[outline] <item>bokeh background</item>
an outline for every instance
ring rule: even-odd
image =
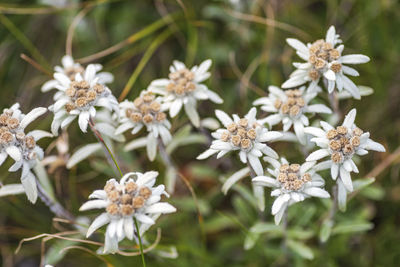
[[[354,175],[354,180],[376,175],[376,182],[359,193],[349,202],[347,213],[338,213],[334,219],[338,224],[343,223],[324,244],[319,241],[318,234],[330,203],[315,201],[294,206],[289,213],[289,227],[293,238],[301,245],[285,254],[281,245],[281,236],[272,230],[255,237],[248,231],[258,220],[257,210],[249,203],[249,183],[245,181],[225,197],[221,192],[220,176],[227,176],[239,168],[237,159],[199,162],[193,159],[207,147],[198,143],[179,147],[171,154],[174,160],[193,186],[204,221],[204,243],[198,221],[196,206],[187,187],[179,180],[171,202],[179,209],[178,213],[162,217],[158,224],[162,230],[162,239],[159,246],[164,252],[175,246],[180,256],[174,260],[161,256],[162,252],[151,253],[146,257],[148,266],[261,266],[397,266],[400,259],[400,186],[399,182],[400,166],[400,3],[394,0],[303,0],[299,1],[279,0],[214,0],[166,0],[130,1],[114,0],[92,1],[43,0],[39,1],[1,0],[0,6],[0,109],[19,101],[24,112],[38,106],[49,106],[52,102],[52,93],[41,94],[40,87],[49,77],[21,58],[22,53],[33,59],[47,71],[51,71],[65,53],[68,29],[79,12],[87,13],[75,28],[72,49],[73,58],[88,64],[88,57],[117,44],[113,53],[94,59],[115,75],[115,81],[110,87],[115,95],[119,96],[130,79],[132,87],[127,99],[132,99],[154,79],[166,76],[172,60],[178,59],[192,66],[210,57],[213,61],[212,75],[207,85],[224,98],[225,104],[218,106],[206,101],[199,106],[201,117],[212,116],[216,107],[230,113],[245,114],[255,98],[266,94],[268,85],[281,85],[293,69],[291,62],[299,59],[285,42],[286,37],[295,37],[307,43],[324,37],[329,25],[335,25],[345,44],[345,53],[360,53],[370,56],[371,62],[356,67],[361,75],[355,78],[356,83],[372,87],[375,93],[360,100],[345,100],[340,103],[341,112],[346,113],[353,107],[358,108],[357,123],[362,129],[369,130],[373,139],[383,144],[387,148],[387,153],[369,153],[359,165],[360,175]],[[52,222],[53,216],[40,201],[34,206],[22,195],[0,199],[0,260],[3,266],[38,266],[41,254],[41,244],[39,240],[26,243],[18,254],[13,253],[21,239],[43,233],[54,233],[70,228],[66,224],[56,225]],[[112,173],[101,154],[67,171],[62,163],[49,174],[58,198],[72,213],[79,215],[78,208],[93,190],[102,187]],[[58,266],[140,266],[140,257],[106,256],[95,257],[86,251],[72,249],[60,254],[61,248],[73,245],[72,242],[52,240],[46,243],[46,259]],[[118,157],[125,170],[160,170],[161,183],[165,168],[160,160],[149,163],[143,150],[131,153],[119,152]],[[75,125],[69,128],[69,151],[96,140],[91,134],[83,135]],[[290,144],[281,143],[273,146],[277,151],[290,159],[302,161],[301,153]],[[0,181],[6,184],[18,182],[19,174],[9,174],[6,170],[12,163],[8,161],[1,168]],[[183,115],[173,122],[173,131],[180,131],[189,120]],[[49,114],[34,125],[38,128],[47,130],[53,117]],[[268,197],[264,221],[273,222],[268,210],[272,202]],[[42,148],[50,145],[54,139],[41,142]],[[314,260],[306,260],[308,250],[312,251]],[[155,228],[149,234],[149,240],[154,240]],[[84,245],[95,252],[96,246]],[[102,240],[102,235],[96,235],[94,240]],[[48,153],[56,155],[58,150],[54,149]],[[94,214],[86,213],[92,219]]]

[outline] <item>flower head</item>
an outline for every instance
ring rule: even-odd
[[[360,99],[360,93],[358,87],[345,75],[355,76],[359,76],[358,71],[344,64],[359,64],[369,62],[369,57],[360,54],[342,55],[344,45],[338,45],[342,42],[336,32],[334,26],[330,26],[325,39],[318,40],[311,44],[309,42],[307,45],[296,39],[287,39],[288,44],[296,50],[297,55],[307,62],[303,63],[293,63],[297,70],[292,73],[289,79],[282,86],[282,88],[288,88],[295,87],[310,81],[308,91],[314,91],[319,81],[322,79],[327,83],[329,93],[332,93],[335,87],[340,91],[344,89],[350,93],[355,99]]]
[[[156,153],[158,138],[160,137],[163,143],[165,144],[169,143],[172,138],[169,130],[171,126],[170,122],[168,121],[166,113],[163,112],[161,103],[160,102],[160,97],[156,98],[152,92],[143,91],[140,96],[136,98],[133,102],[126,100],[120,104],[120,125],[116,130],[115,134],[120,134],[130,129],[132,129],[131,133],[134,134],[138,133],[145,126],[148,132],[147,141],[147,150],[150,160],[154,160]]]
[[[109,88],[103,84],[99,83],[99,79],[96,75],[96,66],[90,63],[86,69],[83,76],[79,73],[75,76],[75,80],[72,80],[65,75],[60,73],[54,75],[56,79],[60,84],[58,87],[59,91],[54,96],[55,103],[48,108],[54,113],[54,119],[51,127],[54,135],[57,135],[60,127],[64,129],[78,116],[80,129],[84,132],[86,132],[90,117],[91,118],[95,118],[96,114],[96,107],[103,107],[111,111],[118,111],[118,102],[111,92]]]
[[[346,116],[341,126],[336,127],[336,128],[321,120],[322,129],[314,127],[309,127],[305,128],[305,132],[315,136],[311,141],[321,148],[308,156],[306,160],[309,161],[314,161],[329,156],[330,160],[326,161],[331,171],[331,176],[335,181],[339,177],[338,182],[340,186],[344,186],[348,192],[353,192],[353,187],[350,172],[354,172],[358,173],[358,168],[352,159],[354,155],[364,155],[368,153],[367,149],[382,152],[386,149],[380,144],[371,140],[369,132],[364,132],[354,124],[356,113],[356,109],[352,109]]]
[[[233,119],[224,112],[219,110],[216,111],[216,115],[225,127],[225,129],[219,129],[211,135],[217,140],[213,141],[210,148],[197,157],[197,159],[204,159],[218,152],[217,158],[219,158],[231,151],[239,151],[240,160],[244,163],[249,163],[257,175],[261,175],[263,173],[263,169],[259,159],[264,154],[274,158],[278,158],[278,154],[265,143],[282,137],[281,133],[274,131],[269,131],[256,120],[256,108],[253,107],[244,118],[240,118],[238,115],[234,114]]]
[[[306,92],[304,86],[299,89],[288,90],[284,91],[274,86],[269,87],[270,94],[266,97],[259,98],[252,104],[257,105],[261,105],[261,109],[268,112],[277,113],[268,116],[260,121],[263,123],[267,123],[271,126],[275,125],[281,122],[283,123],[283,129],[286,133],[292,126],[301,144],[306,144],[306,137],[304,133],[304,126],[309,126],[309,121],[305,113],[331,113],[332,111],[326,106],[322,104],[313,104],[309,105],[309,103],[317,94],[317,92]]]
[[[15,162],[9,169],[10,172],[14,172],[22,168],[21,181],[28,198],[32,203],[36,203],[37,195],[36,178],[30,170],[36,165],[37,161],[43,158],[43,151],[36,143],[40,138],[52,136],[48,133],[40,130],[35,130],[25,134],[25,128],[34,120],[46,112],[46,108],[39,107],[34,109],[26,115],[21,112],[17,103],[8,109],[4,109],[2,114],[0,116],[0,165],[2,165],[9,155]]]
[[[163,101],[169,111],[170,117],[175,117],[179,112],[183,105],[187,115],[195,127],[200,127],[200,119],[196,109],[197,100],[204,100],[209,99],[214,102],[219,104],[224,101],[214,92],[208,89],[206,85],[202,84],[202,82],[209,78],[210,74],[208,71],[211,65],[211,60],[206,60],[198,66],[194,66],[189,70],[182,62],[174,61],[170,69],[169,79],[159,79],[152,82],[149,87],[149,90],[164,96]]]
[[[77,74],[84,76],[85,74],[85,68],[80,64],[74,61],[72,57],[68,55],[64,55],[61,61],[62,66],[54,66],[55,76],[59,76],[60,73],[68,77],[72,81],[74,81]],[[95,69],[95,75],[98,79],[98,83],[103,84],[112,83],[114,78],[112,74],[108,72],[103,72],[97,73],[103,69],[102,64],[92,64]],[[56,79],[45,82],[42,87],[42,92],[46,92],[53,89],[57,89],[62,90],[62,85],[58,79],[54,77]]]
[[[268,172],[271,177],[267,176],[259,176],[252,179],[252,182],[256,185],[270,187],[274,189],[271,193],[271,196],[277,197],[272,206],[272,213],[275,217],[275,223],[279,224],[283,215],[286,211],[287,207],[295,203],[302,201],[306,198],[310,197],[329,198],[330,194],[320,187],[324,187],[324,181],[321,176],[317,174],[313,168],[316,162],[307,162],[301,165],[297,164],[289,164],[286,159],[281,159],[281,162],[271,158],[267,159],[275,169],[268,169]]]
[[[108,180],[103,190],[96,190],[89,196],[90,200],[83,204],[79,210],[82,211],[93,209],[105,209],[105,211],[93,221],[87,232],[87,238],[99,228],[106,224],[109,224],[105,234],[105,240],[104,253],[115,253],[118,249],[118,242],[122,240],[126,237],[131,240],[139,234],[142,235],[147,228],[154,224],[157,217],[161,214],[171,213],[177,211],[172,205],[160,201],[162,195],[168,196],[163,185],[154,186],[158,172],[151,171],[145,173],[131,172],[123,176],[119,182],[113,178]],[[134,218],[140,223],[140,233],[137,234],[134,223]]]

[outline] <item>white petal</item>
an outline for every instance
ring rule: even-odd
[[[343,166],[342,166],[339,168],[340,172],[340,178],[343,183],[345,187],[348,192],[352,192],[353,190],[353,186],[350,174],[348,171],[347,172]]]
[[[343,87],[356,99],[361,99],[360,93],[358,87],[354,84],[355,83],[348,78],[348,77],[343,75],[342,77],[343,83]]]
[[[16,161],[16,162],[21,160],[22,159],[22,155],[20,149],[19,149],[15,146],[10,146],[6,148],[6,151],[10,157]]]
[[[224,112],[220,110],[216,110],[215,112],[216,116],[221,122],[226,128],[229,124],[233,123],[233,120]]]
[[[107,201],[103,200],[90,200],[86,202],[80,207],[79,211],[84,211],[92,209],[99,209],[107,207],[108,203]]]
[[[87,132],[87,128],[89,121],[90,116],[89,112],[85,111],[83,113],[82,111],[79,115],[78,121],[80,129],[85,133]]]
[[[365,144],[364,146],[363,144],[364,149],[377,151],[380,152],[384,152],[386,151],[383,145],[380,144],[370,139],[368,139]]]
[[[335,163],[332,163],[330,171],[331,171],[331,176],[333,180],[336,180],[338,176],[339,172],[339,165]]]
[[[66,167],[69,169],[76,165],[80,162],[86,159],[93,154],[97,152],[102,150],[102,145],[99,143],[95,143],[93,144],[89,144],[82,147],[77,150],[68,160]]]
[[[250,171],[248,167],[246,167],[236,172],[229,177],[224,183],[221,190],[224,194],[227,194],[228,190],[236,183],[240,180],[248,176]]]
[[[259,158],[254,156],[250,154],[248,154],[247,157],[250,165],[253,169],[256,174],[259,175],[263,175],[264,171],[260,161]]]
[[[322,113],[326,113],[331,114],[332,112],[333,111],[326,106],[327,105],[319,104],[312,104],[314,105],[307,106],[306,110],[308,111],[306,112]]]
[[[305,188],[303,192],[311,196],[322,198],[329,198],[330,196],[328,192],[320,188],[316,187],[311,187],[309,188]]]
[[[272,206],[272,215],[276,215],[280,210],[283,205],[290,199],[290,196],[288,194],[284,194],[277,197],[277,198],[274,202]]]
[[[300,52],[305,54],[309,53],[309,50],[306,45],[299,41],[299,40],[291,38],[287,38],[286,40],[289,45]]]
[[[218,150],[213,149],[209,149],[199,155],[196,159],[198,160],[202,160],[205,159],[218,152]]]
[[[336,45],[335,44],[336,31],[335,28],[332,24],[328,30],[326,36],[326,42],[331,43],[332,45]]]
[[[178,114],[182,107],[183,103],[181,99],[179,98],[177,99],[175,99],[173,103],[171,105],[169,113],[170,113],[170,117],[172,118],[176,116]]]
[[[325,78],[331,81],[334,81],[336,79],[336,75],[335,72],[329,69],[330,70],[328,70],[323,74]]]
[[[124,218],[124,227],[125,235],[126,235],[128,239],[132,240],[134,235],[134,223],[132,217],[126,217],[128,218]]]
[[[20,125],[21,128],[25,128],[33,121],[40,116],[44,114],[47,110],[48,109],[41,107],[39,107],[34,109],[27,114],[26,113],[25,117],[21,120]]]
[[[152,205],[147,208],[146,209],[146,213],[150,213],[148,214],[155,213],[163,213],[163,214],[176,212],[176,208],[171,205],[171,204],[163,202],[159,202],[161,203],[156,203]]]
[[[104,225],[110,222],[110,219],[107,213],[103,213],[97,217],[92,223],[88,229],[86,236],[86,238],[87,238],[92,235],[95,231]]]
[[[190,98],[188,102],[184,104],[184,108],[187,115],[194,126],[198,128],[200,125],[200,118],[198,113],[196,109],[196,102],[191,99],[193,98]]]
[[[278,187],[279,185],[279,183],[274,179],[270,177],[264,176],[258,176],[254,178],[253,177],[252,181],[254,184],[262,186],[271,187]]]
[[[138,221],[142,222],[142,223],[151,225],[155,223],[153,219],[146,215],[142,214],[136,214],[135,217],[136,217]]]
[[[340,58],[340,62],[346,64],[360,64],[365,63],[371,60],[370,59],[368,56],[367,56],[359,54],[352,54],[348,55],[342,56]]]
[[[21,182],[23,186],[28,199],[29,199],[30,202],[35,203],[37,199],[37,188],[36,179],[32,172],[28,171],[27,174],[21,177]]]
[[[309,155],[306,159],[306,161],[316,161],[329,155],[330,155],[330,152],[326,149],[320,149],[316,151],[315,151]]]
[[[15,195],[25,193],[25,192],[24,188],[22,184],[7,184],[9,185],[4,185],[0,187],[0,197],[11,195]]]
[[[315,127],[306,127],[305,129],[304,127],[304,132],[315,136],[318,137],[326,137],[326,133],[322,129]]]
[[[356,115],[356,110],[354,107],[345,117],[344,122],[343,120],[342,126],[344,126],[348,128],[349,129],[351,129],[354,123]]]

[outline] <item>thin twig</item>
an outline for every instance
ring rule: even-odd
[[[25,61],[31,65],[36,69],[41,72],[52,78],[53,77],[51,72],[50,72],[44,68],[38,63],[36,61],[25,54],[21,53],[23,54],[20,54],[21,59],[25,60]]]
[[[44,189],[38,181],[37,180],[38,197],[43,201],[46,206],[48,206],[51,211],[56,215],[63,218],[67,219],[71,221],[75,221],[75,220],[74,216],[67,211],[61,204],[49,197]]]
[[[400,158],[400,145],[395,151],[388,156],[380,163],[371,170],[365,177],[375,177],[375,178],[380,174],[387,168],[395,161]]]
[[[75,31],[76,28],[79,23],[90,10],[92,9],[93,5],[88,5],[77,14],[74,18],[72,22],[69,27],[66,40],[66,54],[70,56],[72,56],[72,44],[73,38]]]

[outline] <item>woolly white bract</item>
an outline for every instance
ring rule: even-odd
[[[275,169],[268,169],[268,172],[271,177],[262,175],[252,179],[252,181],[255,185],[269,187],[275,189],[271,192],[271,196],[276,197],[271,210],[272,213],[275,217],[275,223],[279,224],[287,208],[293,204],[304,200],[309,197],[329,198],[330,196],[328,192],[321,188],[324,186],[324,180],[313,168],[316,162],[306,162],[302,165],[296,164],[289,164],[287,160],[283,158],[279,161],[269,157],[268,161]]]
[[[71,80],[75,80],[75,76],[79,73],[82,76],[84,76],[85,68],[80,64],[74,61],[72,57],[68,55],[64,55],[61,60],[62,66],[54,66],[54,72],[63,74],[67,76]],[[112,74],[108,72],[103,72],[97,73],[102,70],[103,66],[100,64],[92,64],[95,68],[96,74],[95,75],[98,79],[98,83],[102,84],[113,83],[114,78]],[[57,79],[53,79],[43,84],[42,89],[41,87],[42,92],[46,92],[53,89],[57,89],[62,90],[62,85]]]
[[[131,129],[131,134],[137,134],[145,126],[148,133],[146,140],[147,154],[149,159],[153,161],[156,155],[157,150],[158,140],[160,137],[165,146],[171,141],[172,137],[169,130],[171,125],[162,109],[160,102],[162,97],[155,98],[153,94],[146,91],[143,91],[140,96],[133,101],[133,102],[126,100],[120,104],[120,125],[116,130],[115,134],[120,134]],[[126,145],[126,150],[129,150],[131,142],[138,142],[134,140]]]
[[[332,113],[332,111],[326,106],[322,104],[309,104],[310,101],[315,98],[319,91],[310,92],[306,92],[304,87],[294,90],[288,90],[284,91],[275,86],[269,86],[269,95],[258,99],[252,104],[257,105],[261,105],[261,109],[267,112],[275,113],[277,114],[272,114],[263,119],[258,120],[263,123],[268,123],[270,127],[281,122],[283,123],[283,131],[286,132],[293,126],[296,135],[301,144],[305,144],[307,140],[304,131],[304,126],[309,126],[309,120],[305,113]]]
[[[327,32],[325,40],[318,40],[312,44],[308,43],[307,45],[296,39],[287,38],[287,43],[296,50],[298,56],[308,62],[304,63],[292,63],[298,69],[292,73],[289,78],[282,86],[282,88],[288,88],[295,87],[310,81],[308,88],[309,91],[314,91],[321,78],[326,83],[328,92],[332,93],[336,86],[339,92],[344,89],[350,93],[355,99],[360,99],[360,93],[358,87],[345,75],[356,76],[360,74],[354,69],[344,64],[359,64],[368,62],[370,60],[367,56],[359,54],[342,55],[344,45],[338,45],[342,42],[336,32],[334,26],[331,26]]]
[[[170,66],[170,70],[169,79],[162,79],[154,80],[149,86],[148,90],[162,95],[164,96],[163,103],[169,111],[170,117],[172,118],[176,116],[183,106],[188,117],[195,127],[200,127],[200,118],[197,109],[197,100],[205,100],[209,99],[213,102],[220,104],[224,101],[214,92],[208,89],[208,87],[201,83],[210,77],[208,70],[213,62],[209,59],[196,66],[193,67],[189,70],[184,63],[178,61],[174,61],[172,66]]]
[[[25,133],[25,128],[37,118],[45,113],[47,109],[42,107],[36,108],[24,115],[19,108],[21,106],[17,103],[8,109],[4,109],[2,114],[0,116],[0,165],[2,165],[9,155],[15,162],[9,169],[10,172],[14,172],[22,168],[21,182],[28,199],[33,203],[35,203],[37,198],[37,188],[35,175],[31,171],[31,170],[43,156],[43,150],[35,143],[43,137],[48,137],[53,136],[49,133],[41,130],[34,130],[26,134]]]
[[[64,74],[55,72],[54,77],[60,84],[57,88],[59,90],[54,96],[55,103],[48,108],[54,113],[54,117],[51,128],[53,134],[57,136],[59,128],[66,129],[72,121],[78,118],[79,126],[82,131],[86,133],[89,120],[96,118],[96,107],[102,107],[107,109],[112,112],[118,112],[119,108],[117,99],[112,94],[109,88],[99,83],[99,79],[96,75],[96,66],[91,63],[86,69],[83,76],[79,73],[77,73],[74,80],[72,80]]]
[[[374,150],[380,152],[384,152],[385,148],[380,144],[371,140],[369,132],[364,132],[355,125],[356,109],[352,109],[346,116],[341,126],[335,128],[326,122],[322,121],[320,122],[322,129],[314,127],[309,127],[305,128],[305,132],[314,136],[316,136],[310,140],[322,148],[308,155],[306,161],[317,161],[330,155],[331,159],[324,162],[323,164],[330,168],[332,179],[337,181],[339,192],[339,200],[342,204],[345,203],[346,192],[353,192],[353,186],[350,174],[352,172],[358,173],[358,168],[352,159],[355,154],[361,156],[368,153],[368,150]]]
[[[168,196],[163,185],[154,186],[159,172],[151,171],[144,173],[132,172],[124,175],[119,182],[112,178],[106,184],[103,190],[96,190],[89,196],[90,200],[85,203],[80,207],[80,211],[95,209],[105,209],[106,211],[97,217],[89,227],[87,233],[87,237],[104,225],[108,224],[105,235],[104,253],[115,253],[118,249],[118,243],[126,237],[131,240],[139,234],[141,235],[153,224],[160,214],[173,213],[177,209],[168,203],[160,202],[162,195]],[[138,234],[136,231],[133,217],[137,220],[140,226]]]
[[[264,153],[267,156],[274,158],[278,158],[277,153],[266,144],[264,143],[276,140],[282,136],[282,134],[276,131],[269,131],[256,120],[256,108],[253,107],[244,118],[240,118],[238,115],[234,114],[233,119],[224,112],[216,109],[216,115],[217,117],[225,127],[225,129],[219,129],[211,134],[216,140],[213,141],[210,148],[197,157],[197,159],[205,159],[218,152],[217,158],[219,158],[231,151],[239,151],[240,160],[244,163],[248,162],[257,175],[261,175],[263,172],[263,168],[259,159]]]

